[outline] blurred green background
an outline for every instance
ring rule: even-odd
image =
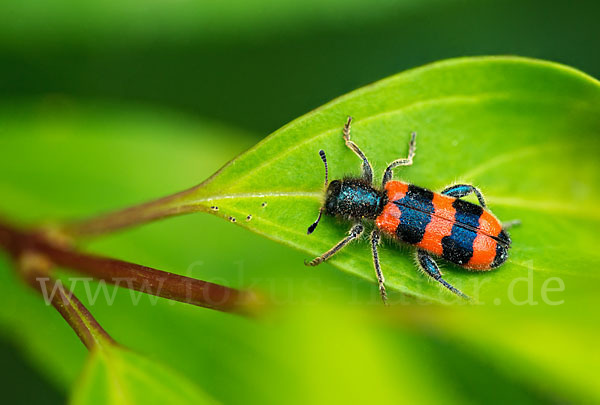
[[[36,95],[59,94],[74,98],[153,104],[232,124],[251,130],[260,138],[294,118],[348,91],[411,67],[446,58],[471,55],[512,54],[551,60],[573,66],[595,77],[600,76],[600,55],[597,51],[599,6],[597,1],[425,0],[314,0],[300,1],[240,0],[224,2],[198,1],[154,1],[116,0],[80,2],[72,0],[56,0],[44,2],[5,0],[0,6],[0,82],[4,97],[18,98]]]
[[[600,77],[599,29],[600,2],[403,0],[237,1],[89,1],[59,0],[46,2],[5,0],[0,3],[0,150],[3,160],[1,213],[25,221],[84,216],[162,196],[198,183],[230,159],[287,122],[337,96],[401,70],[448,57],[491,54],[513,54],[552,60],[578,68],[593,76]],[[91,308],[104,326],[122,343],[133,346],[188,374],[197,372],[199,386],[218,399],[230,403],[241,400],[229,386],[234,382],[242,393],[256,391],[256,399],[275,402],[285,394],[309,402],[311,392],[325,392],[329,372],[337,371],[349,386],[365,383],[374,391],[373,397],[355,398],[388,400],[398,393],[396,378],[415,384],[405,399],[424,397],[423,401],[434,403],[439,398],[424,381],[436,381],[448,402],[485,402],[493,391],[497,402],[562,402],[560,395],[548,395],[547,387],[524,383],[512,374],[519,364],[503,363],[474,353],[463,340],[431,330],[405,330],[377,324],[373,339],[386,338],[398,352],[384,355],[375,349],[357,356],[354,346],[370,336],[322,325],[305,313],[292,313],[292,320],[308,324],[306,336],[297,336],[291,320],[280,331],[263,330],[248,322],[197,308],[161,303],[147,310],[129,308],[128,293],[118,294],[119,314],[99,303]],[[94,242],[89,249],[168,270],[177,271],[235,286],[256,284],[286,301],[320,303],[324,293],[372,301],[379,299],[373,285],[337,271],[308,272],[301,266],[281,267],[281,263],[301,262],[305,256],[209,216],[197,215],[158,223]],[[65,324],[18,283],[3,264],[4,304],[1,340],[2,390],[17,403],[63,403],[85,359],[85,350]],[[350,357],[373,355],[373,360],[356,360],[372,367],[358,372],[310,363],[301,371],[293,366],[307,350],[318,347],[325,352],[339,333],[351,336],[343,345]],[[287,335],[295,352],[279,359],[262,344],[277,342]],[[239,365],[255,361],[266,363],[255,376]],[[281,373],[288,373],[280,387],[265,390]],[[406,358],[416,376],[400,364],[377,365]],[[222,247],[225,235],[236,248],[224,254]],[[236,357],[218,358],[232,347],[237,347]],[[165,234],[189,237],[164,241]],[[255,258],[257,250],[270,252],[268,257]],[[21,160],[6,158],[22,150]],[[341,355],[327,360],[349,361]],[[125,171],[127,180],[114,178]],[[386,375],[368,380],[380,371]],[[51,360],[62,365],[50,368]],[[177,345],[189,349],[178,353]]]

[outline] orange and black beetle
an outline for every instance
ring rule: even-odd
[[[458,184],[450,186],[438,193],[400,181],[391,181],[393,168],[412,165],[416,147],[416,133],[412,134],[407,158],[395,160],[385,170],[381,187],[374,186],[371,165],[359,147],[350,140],[350,126],[352,118],[350,116],[343,130],[344,143],[362,160],[362,177],[335,180],[328,184],[326,155],[322,149],[319,153],[325,165],[325,184],[327,188],[325,202],[316,221],[308,228],[308,235],[314,231],[323,213],[345,219],[355,223],[346,237],[325,253],[306,264],[316,266],[329,258],[363,233],[363,220],[373,220],[376,226],[371,233],[371,244],[374,264],[382,299],[386,301],[384,279],[378,257],[378,248],[381,232],[395,239],[415,246],[418,264],[422,271],[454,293],[464,298],[468,297],[443,279],[442,274],[432,256],[437,256],[470,270],[490,270],[503,264],[507,259],[511,241],[506,229],[518,223],[518,221],[502,224],[486,207],[485,201],[480,191],[472,185]],[[478,197],[479,205],[460,199],[472,193]]]

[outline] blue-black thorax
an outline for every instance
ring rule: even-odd
[[[372,187],[372,186],[362,179],[345,179],[332,181],[329,185],[326,196],[326,213],[330,215],[343,217],[349,219],[360,219],[362,218],[375,219],[382,211],[387,202],[387,197],[385,193]]]

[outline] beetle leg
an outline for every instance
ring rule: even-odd
[[[379,290],[383,301],[387,306],[387,295],[385,287],[385,280],[381,268],[379,260],[378,251],[378,246],[380,239],[380,233],[378,229],[374,229],[371,234],[371,243],[373,259],[374,265],[379,287]]]
[[[413,164],[413,159],[415,155],[416,147],[416,132],[411,133],[411,139],[409,145],[409,150],[407,158],[398,159],[390,163],[386,169],[383,178],[382,183],[382,187],[384,187],[388,181],[392,179],[392,170],[399,166],[409,166]]]
[[[417,260],[421,269],[428,275],[441,284],[449,290],[464,299],[469,300],[470,298],[459,290],[451,285],[442,278],[442,274],[437,264],[430,255],[426,251],[421,249],[417,249]]]
[[[457,184],[448,187],[441,192],[441,194],[446,195],[453,197],[460,198],[464,197],[472,193],[475,193],[479,202],[481,206],[485,208],[486,206],[485,200],[481,192],[477,188],[472,185],[466,184]]]
[[[358,146],[354,142],[350,140],[350,133],[351,127],[352,117],[349,116],[345,125],[343,129],[343,137],[345,141],[346,146],[352,150],[362,161],[362,175],[365,180],[371,185],[373,178],[373,171],[371,166],[368,160],[364,154]]]
[[[305,261],[305,265],[310,266],[315,266],[325,261],[338,252],[353,240],[359,237],[362,233],[364,229],[363,225],[359,223],[354,225],[349,232],[348,236],[347,236],[339,242],[333,247],[329,250],[323,254],[310,261]]]

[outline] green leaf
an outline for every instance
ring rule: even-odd
[[[81,379],[77,385],[71,399],[71,404],[130,404],[153,403],[204,404],[216,403],[183,376],[176,373],[157,362],[152,361],[137,353],[115,346],[93,349]]]
[[[405,72],[348,94],[288,124],[233,161],[184,199],[183,205],[196,205],[200,211],[218,205],[218,216],[237,219],[236,224],[306,252],[308,257],[322,253],[342,238],[351,226],[327,217],[312,235],[306,235],[306,229],[316,217],[322,198],[323,169],[317,151],[322,148],[328,153],[331,179],[359,174],[359,160],[344,144],[340,131],[348,115],[355,117],[352,136],[372,163],[377,181],[389,161],[406,156],[410,133],[418,132],[417,153],[413,166],[396,169],[395,177],[435,190],[458,181],[476,184],[486,195],[491,210],[503,221],[520,219],[524,225],[511,231],[514,242],[509,262],[498,270],[476,275],[453,266],[446,266],[448,281],[481,301],[506,300],[508,288],[516,278],[527,276],[529,269],[539,275],[536,281],[543,283],[549,276],[570,275],[596,278],[598,274],[581,267],[595,268],[600,262],[595,235],[600,217],[596,210],[600,177],[598,162],[600,122],[600,85],[597,81],[575,70],[552,63],[513,57],[487,57],[450,60]],[[428,280],[415,269],[411,253],[388,242],[381,250],[381,260],[388,288],[430,300],[445,301],[452,298],[448,292]],[[372,261],[367,244],[357,242],[329,261],[338,268],[369,280],[375,280]]]

